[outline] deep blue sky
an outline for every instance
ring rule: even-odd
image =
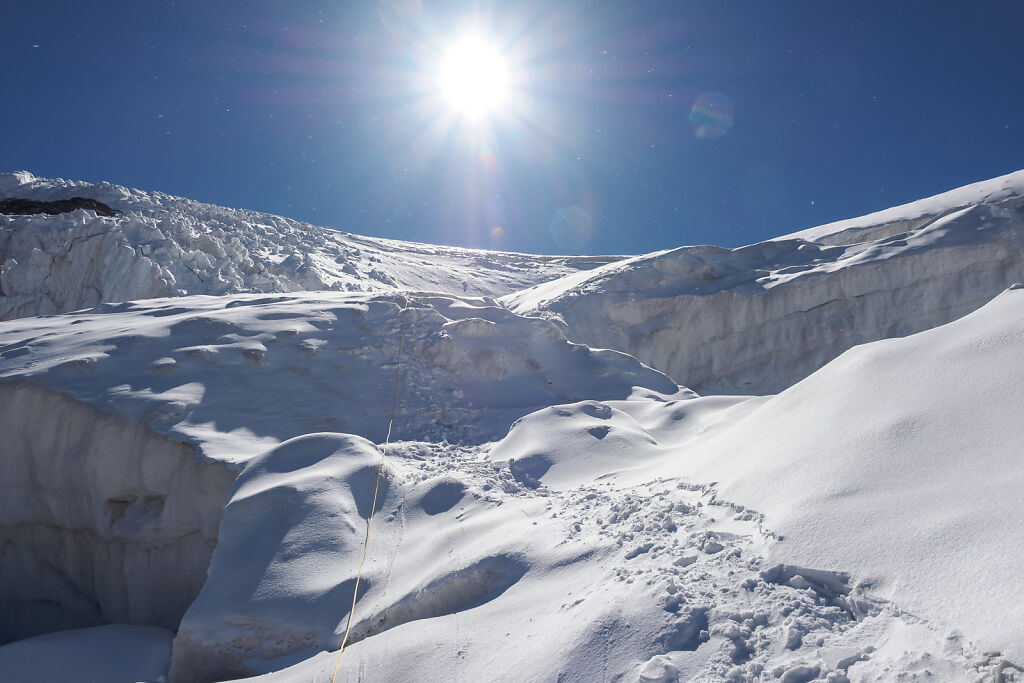
[[[904,202],[1024,167],[1024,4],[1016,0],[973,2],[812,1],[788,2],[667,1],[455,2],[392,0],[385,2],[141,1],[109,2],[5,0],[0,16],[0,62],[4,67],[0,108],[0,171],[27,169],[41,176],[113,182],[235,207],[267,211],[367,235],[542,253],[636,253],[698,242],[735,246]],[[438,52],[469,22],[486,27],[522,75],[521,93],[482,130],[437,110],[435,95],[421,86],[435,67]],[[721,135],[700,137],[691,112],[699,97],[710,94],[733,108],[733,125]]]

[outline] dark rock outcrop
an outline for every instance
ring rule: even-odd
[[[73,197],[69,199],[50,201],[41,201],[19,198],[11,198],[0,200],[0,213],[10,215],[22,215],[43,214],[54,215],[71,212],[80,209],[92,210],[100,216],[112,217],[122,213],[95,199],[79,197]]]

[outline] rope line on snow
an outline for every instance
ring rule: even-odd
[[[353,617],[358,596],[358,590],[366,558],[371,532],[371,525],[377,503],[380,482],[387,448],[389,444],[396,410],[399,384],[401,358],[408,305],[408,299],[403,297],[404,303],[401,313],[400,333],[397,354],[394,386],[391,409],[386,438],[380,454],[376,474],[375,484],[371,507],[367,519],[366,532],[359,567],[357,573],[346,629],[336,660],[330,683],[335,683],[342,654],[349,638]]]

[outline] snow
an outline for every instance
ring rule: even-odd
[[[906,335],[947,323],[978,308],[1011,284],[1024,279],[1024,198],[1018,196],[993,204],[980,204],[952,211],[923,226],[849,245],[830,246],[797,238],[774,240],[730,250],[711,246],[687,247],[636,257],[554,280],[501,298],[516,313],[547,318],[559,324],[573,341],[625,351],[700,393],[760,395],[782,391],[853,346],[883,338]]]
[[[949,213],[969,206],[981,204],[995,204],[1024,195],[1024,171],[1018,171],[999,177],[974,183],[907,204],[889,208],[860,217],[833,222],[782,236],[778,240],[801,239],[828,244],[841,244],[858,242],[874,237],[908,231]]]
[[[701,480],[716,480],[720,496],[763,512],[766,525],[785,538],[768,552],[771,560],[805,566],[842,569],[872,587],[872,594],[894,602],[919,617],[960,629],[1017,661],[1024,661],[1024,515],[1021,511],[1021,493],[1024,489],[1024,423],[1021,419],[1024,396],[1024,290],[1007,291],[981,309],[953,323],[906,338],[886,340],[855,348],[799,384],[768,400],[718,434],[688,449],[685,472]]]
[[[616,257],[549,257],[454,248],[362,237],[277,216],[249,211],[227,209],[157,192],[151,193],[114,185],[37,178],[26,172],[0,174],[0,198],[15,197],[46,201],[80,196],[99,200],[124,214],[106,219],[84,210],[57,216],[0,216],[0,320],[70,311],[109,302],[191,294],[264,293],[315,290],[386,292],[407,289],[476,296],[505,294],[528,285],[605,263]]]
[[[47,681],[74,681],[78,683],[134,683],[138,681],[165,681],[170,655],[173,632],[158,628],[112,624],[85,629],[46,634],[0,647],[0,672],[4,672],[6,681],[21,676],[24,680]]]
[[[0,679],[11,680],[329,681],[338,662],[338,681],[711,681],[1024,680],[1024,514],[1021,510],[1024,314],[1024,236],[1020,173],[860,219],[742,248],[689,247],[630,258],[533,257],[373,240],[268,216],[108,185],[39,179],[24,172],[0,176],[0,194],[45,199],[88,195],[125,212],[111,219],[90,212],[0,219],[0,442]],[[348,645],[336,655],[348,620],[379,461],[383,476]],[[396,379],[398,392],[391,442],[381,462]]]
[[[344,431],[383,442],[390,412],[399,338],[403,336],[403,382],[398,409],[403,416],[396,436],[481,442],[502,437],[515,419],[540,407],[587,398],[626,398],[636,385],[670,394],[680,390],[672,381],[625,354],[569,343],[552,322],[515,315],[487,300],[408,292],[400,296],[318,292],[275,295],[237,295],[168,298],[102,305],[98,309],[52,317],[21,319],[0,323],[0,343],[4,356],[0,380],[22,380],[54,390],[180,442],[194,444],[202,455],[216,461],[240,463],[289,438],[314,431]],[[276,395],[290,397],[282,402],[267,399]]]

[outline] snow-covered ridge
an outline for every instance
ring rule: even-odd
[[[1008,199],[1024,196],[1024,169],[991,179],[974,183],[929,197],[855,218],[842,220],[803,230],[779,237],[778,240],[801,239],[830,245],[862,242],[916,229],[937,218],[949,213],[969,206],[983,204],[996,204]]]
[[[70,311],[111,302],[180,295],[323,290],[385,292],[401,288],[472,295],[500,295],[565,274],[609,262],[615,257],[549,257],[455,248],[361,237],[268,214],[223,208],[157,192],[151,193],[103,182],[95,184],[57,179],[39,179],[26,172],[0,174],[0,198],[16,197],[44,201],[80,196],[104,202],[124,215],[103,218],[88,210],[59,215],[0,216],[0,320]]]
[[[954,210],[909,230],[848,245],[831,246],[798,238],[773,240],[731,250],[712,246],[686,247],[633,258],[539,285],[501,299],[513,310],[526,315],[546,317],[561,324],[570,338],[590,345],[624,350],[700,393],[772,394],[787,388],[852,346],[883,338],[907,335],[943,324],[975,310],[1011,284],[1024,280],[1024,198],[1014,197]]]

